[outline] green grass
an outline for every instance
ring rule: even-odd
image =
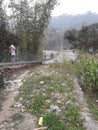
[[[12,121],[14,122],[18,121],[22,121],[24,118],[24,116],[19,113],[17,113],[12,116],[11,117]]]
[[[81,60],[81,58],[88,58],[84,55],[79,55],[79,60],[76,62],[72,64],[71,62],[64,62],[63,64],[55,63],[51,65],[50,66],[47,71],[46,74],[41,75],[39,72],[35,72],[35,75],[34,75],[26,80],[20,90],[20,94],[17,98],[17,101],[19,97],[23,97],[24,101],[23,99],[22,103],[26,108],[26,109],[34,115],[38,117],[38,118],[42,116],[44,119],[43,125],[46,126],[47,126],[47,130],[84,130],[83,126],[82,121],[80,118],[79,110],[77,108],[74,104],[74,103],[73,86],[72,77],[78,76],[80,79],[81,75],[81,66],[83,67]],[[98,118],[98,114],[97,109],[92,101],[88,101],[88,103],[92,112],[95,116],[95,120],[96,119]],[[51,105],[55,105],[58,106],[61,111],[57,113],[58,112],[50,112],[50,107]],[[43,84],[39,83],[43,80]],[[68,101],[72,101],[71,102],[67,104]],[[47,74],[48,71],[48,76]],[[50,73],[53,72],[52,74]]]
[[[95,119],[98,120],[98,108],[97,107],[92,101],[89,97],[90,96],[86,96],[87,102],[90,109]]]
[[[83,127],[83,125],[80,119],[80,115],[78,109],[73,105],[69,105],[68,107],[63,114],[64,114],[64,116],[53,114],[55,113],[51,113],[44,116],[44,125],[48,127],[48,129],[46,130],[85,130]]]
[[[84,130],[84,129],[81,122],[78,110],[72,103],[70,104],[66,104],[66,101],[67,103],[70,99],[71,101],[75,98],[74,97],[72,94],[73,89],[72,82],[72,78],[69,77],[71,76],[66,75],[60,71],[56,71],[57,73],[52,74],[45,76],[47,75],[42,75],[36,72],[36,74],[26,80],[20,90],[20,93],[16,99],[17,101],[19,97],[23,97],[23,101],[20,102],[26,107],[27,111],[28,111],[39,118],[40,117],[42,116],[44,119],[43,125],[46,126],[47,126],[47,130]],[[50,107],[51,105],[55,105],[59,107],[60,111],[61,112],[54,111],[50,111]],[[53,69],[53,68],[50,70],[49,68],[48,73]],[[43,81],[43,84],[41,84],[41,81]]]
[[[56,115],[52,113],[50,114],[48,114],[44,116],[44,126],[47,126],[48,127],[47,130],[65,130],[66,125],[64,124],[65,123],[60,120],[61,119],[60,116]]]

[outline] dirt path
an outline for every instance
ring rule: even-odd
[[[27,75],[30,75],[30,71],[28,70],[24,70],[21,75],[17,76],[16,76],[15,80],[13,80],[9,81],[8,85],[6,89],[7,96],[6,97],[7,100],[3,103],[2,110],[0,113],[0,130],[39,130],[37,129],[36,128],[36,117],[33,116],[26,112],[24,106],[18,102],[15,102],[14,98],[16,97],[19,92],[19,89],[23,82],[23,81]],[[78,84],[76,78],[74,81],[74,94],[76,97],[76,103],[80,110],[81,118],[83,118],[84,122],[84,127],[85,125],[86,130],[98,130],[98,122],[95,121],[92,117],[92,115],[89,110],[85,100],[83,94],[82,90]],[[14,122],[11,117],[17,113],[23,116],[24,117],[24,121],[23,119],[21,123],[20,120]],[[43,73],[46,70],[41,68]],[[21,98],[20,100],[22,100]],[[12,107],[13,106],[15,107]]]
[[[19,92],[19,89],[23,82],[24,78],[28,75],[29,71],[27,70],[24,72],[14,80],[10,81],[8,81],[8,86],[6,87],[6,91],[7,97],[6,95],[6,100],[2,105],[2,111],[0,111],[0,130],[17,130],[15,129],[22,130],[28,130],[35,129],[35,124],[36,118],[32,115],[29,114],[25,112],[24,114],[23,111],[21,113],[21,108],[22,108],[21,104],[15,102],[14,98],[16,97]],[[12,116],[16,114],[17,113],[23,114],[24,118],[24,120],[20,126],[20,123],[18,122],[13,122],[11,118]],[[11,106],[15,105],[14,106],[14,107]],[[17,128],[16,126],[17,124]]]
[[[89,109],[88,108],[86,101],[84,97],[83,92],[77,81],[77,79],[74,79],[74,95],[76,96],[76,100],[78,104],[78,106],[80,110],[81,117],[82,117],[84,121],[84,125],[86,129],[87,130],[98,130],[98,122],[93,119],[92,114],[91,114]]]

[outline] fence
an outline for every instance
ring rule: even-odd
[[[16,50],[15,62],[28,61],[35,61],[42,60],[43,59],[43,55],[42,54],[38,55],[39,54],[36,55],[32,53],[25,51]],[[4,51],[0,52],[0,62],[4,63],[9,62],[11,62],[11,56],[9,52],[9,50],[5,49]]]
[[[27,51],[21,51],[18,49],[16,49],[15,63],[16,62],[23,62],[34,61],[38,61],[36,62],[40,61],[49,60],[55,57],[57,54],[52,55],[54,54],[50,53],[48,53],[38,54],[36,55]],[[10,63],[11,61],[11,56],[9,52],[9,50],[5,49],[4,51],[0,52],[0,63]]]

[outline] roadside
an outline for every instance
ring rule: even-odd
[[[28,129],[34,128],[34,122],[35,118],[34,116],[27,113],[23,113],[23,106],[22,108],[21,104],[17,103],[16,104],[15,97],[18,95],[20,86],[22,85],[25,79],[30,73],[31,69],[37,68],[36,67],[34,64],[33,66],[29,66],[29,68],[28,70],[28,66],[20,67],[19,65],[18,67],[16,66],[9,68],[11,67],[3,68],[2,70],[4,75],[7,75],[7,79],[5,79],[9,81],[6,81],[6,89],[2,90],[2,95],[0,95],[0,96],[4,95],[5,101],[3,101],[2,106],[2,110],[0,112],[0,130],[10,130],[17,129],[17,125],[21,123],[20,122],[24,120],[26,127],[22,128],[22,129],[27,130],[27,125],[28,125]],[[30,124],[30,122],[33,124],[31,125]],[[19,129],[22,127],[22,123],[21,126]],[[21,105],[21,109],[20,107]],[[30,128],[29,126],[29,125],[30,125]],[[29,123],[28,122],[29,120]]]
[[[77,128],[83,130],[84,130],[79,113],[77,107],[73,104],[74,96],[73,98],[72,87],[72,79],[70,79],[69,75],[64,77],[64,75],[63,75],[54,69],[48,66],[39,66],[39,67],[29,70],[22,71],[22,73],[17,77],[15,74],[15,80],[13,77],[9,82],[8,86],[6,88],[6,92],[7,94],[5,102],[2,105],[2,110],[0,113],[0,129],[3,130],[22,130],[20,129],[27,130],[37,130],[42,128],[42,130],[43,130],[49,127],[53,130],[63,130],[66,128],[69,130],[73,128],[75,129]],[[38,121],[40,117],[44,116],[44,121],[42,125],[38,125]],[[21,88],[19,87],[22,86]]]
[[[63,66],[59,64],[55,64],[53,65],[42,65],[34,66],[29,69],[27,67],[24,69],[17,70],[17,72],[13,71],[14,75],[13,76],[8,82],[8,84],[5,90],[6,98],[5,102],[2,105],[2,111],[0,111],[0,130],[22,130],[20,129],[27,130],[46,130],[44,129],[50,130],[48,129],[55,130],[66,130],[64,129],[71,130],[97,130],[98,123],[92,118],[92,115],[89,110],[85,101],[84,100],[82,89],[79,89],[79,87],[76,82],[74,82],[74,86],[73,88],[73,83],[74,77],[65,71],[64,70]],[[41,125],[37,125],[40,117],[43,117],[43,121]]]
[[[88,107],[88,105],[86,99],[84,98],[84,94],[81,88],[78,83],[77,79],[75,78],[73,82],[74,84],[74,94],[76,98],[75,97],[77,104],[77,105],[80,111],[81,117],[82,117],[84,121],[84,125],[86,129],[87,130],[98,130],[98,121],[95,120],[93,116],[93,115]]]

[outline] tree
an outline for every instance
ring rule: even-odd
[[[7,46],[6,41],[7,32],[6,29],[6,17],[5,10],[3,8],[3,2],[5,1],[1,0],[0,3],[0,62],[3,60],[4,56],[4,51],[6,48],[6,44]]]
[[[78,42],[78,48],[81,49],[87,50],[88,46],[88,26],[84,26],[79,30],[78,35],[78,40],[77,38]]]
[[[69,29],[71,30],[67,30],[64,34],[64,39],[67,39],[69,42],[70,43],[75,47],[79,46],[78,45],[77,38],[78,40],[78,31],[75,29]]]
[[[68,39],[71,44],[73,42],[76,41],[77,37],[77,30],[76,29],[72,29],[67,31],[64,33],[64,39]]]
[[[11,43],[14,43],[16,45],[18,40],[17,36],[13,33],[8,30],[8,25],[7,18],[9,17],[7,17],[5,9],[3,8],[4,6],[3,7],[4,1],[5,0],[1,0],[0,3],[0,62],[4,61],[3,60],[7,61],[8,57],[8,48]]]
[[[74,31],[76,30],[70,30],[66,31],[64,35],[64,39],[68,39],[71,44],[75,47],[79,49],[84,49],[85,51],[89,51],[90,48],[92,48],[94,52],[95,51],[98,49],[98,23],[94,24],[93,24],[89,26],[84,26],[79,30]]]
[[[94,24],[93,24],[89,26],[88,33],[88,46],[91,47],[95,52],[98,48],[98,23]]]
[[[55,4],[55,0],[49,0],[45,2],[44,0],[40,1],[41,2],[37,1],[35,4],[35,6],[31,6],[30,3],[29,4],[27,0],[22,0],[17,4],[12,0],[10,0],[10,7],[12,8],[13,12],[14,15],[11,17],[15,19],[16,33],[17,33],[20,40],[20,47],[23,49],[27,50],[29,52],[33,52],[31,53],[35,54],[39,53],[40,49],[41,49],[42,41],[44,34],[44,32],[48,25],[51,12]]]

